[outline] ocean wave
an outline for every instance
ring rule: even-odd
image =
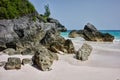
[[[114,39],[113,42],[120,42],[120,39]]]
[[[109,33],[115,37],[114,41],[112,42],[120,42],[120,30],[101,30],[102,33]],[[78,41],[86,41],[84,39],[80,37],[74,38],[69,38],[68,35],[70,32],[70,30],[66,31],[68,32],[61,32],[61,36],[62,36],[66,39],[71,39],[75,41],[75,40]]]

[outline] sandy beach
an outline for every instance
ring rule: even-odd
[[[74,54],[69,54],[62,55],[58,54],[59,58],[59,60],[54,62],[52,66],[52,70],[50,71],[44,71],[44,72],[37,69],[29,65],[22,66],[20,70],[6,70],[2,67],[0,67],[0,80],[120,80],[120,43],[118,42],[91,42],[81,41],[77,40],[77,41],[73,39],[72,41],[73,41],[76,51],[77,50],[81,47],[84,42],[85,42],[91,45],[93,48],[91,55],[89,56],[89,60],[85,61],[80,61],[76,59],[75,60]],[[0,55],[0,61],[7,61],[7,57],[13,57],[11,56],[6,55],[1,52]],[[26,58],[30,58],[33,56],[26,56],[18,55],[14,55],[15,57]]]

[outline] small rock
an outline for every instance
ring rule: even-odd
[[[22,61],[22,63],[23,65],[28,64],[32,65],[33,64],[32,59],[26,58],[25,57]]]
[[[21,69],[21,62],[20,58],[14,57],[10,57],[9,59],[8,57],[8,62],[6,64],[4,68],[7,70],[17,69]]]
[[[80,49],[76,52],[76,58],[79,60],[85,61],[88,60],[88,56],[89,56],[92,50],[92,47],[89,45],[85,43],[84,43]]]
[[[23,55],[34,55],[34,51],[30,48],[28,48],[20,53]]]
[[[12,48],[8,48],[4,50],[3,53],[10,55],[14,55],[15,51],[16,50]]]

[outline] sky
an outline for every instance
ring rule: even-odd
[[[77,29],[77,30],[82,29],[83,29],[86,24],[89,23],[93,24],[98,30],[120,30],[120,0],[29,0],[35,7],[37,11],[41,14],[44,14],[45,11],[44,6],[48,4],[49,4],[50,12],[51,10],[51,16],[49,17],[52,17],[60,21],[60,23],[64,25],[68,30]]]

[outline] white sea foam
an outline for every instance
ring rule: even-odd
[[[120,39],[114,39],[113,42],[120,42]]]

